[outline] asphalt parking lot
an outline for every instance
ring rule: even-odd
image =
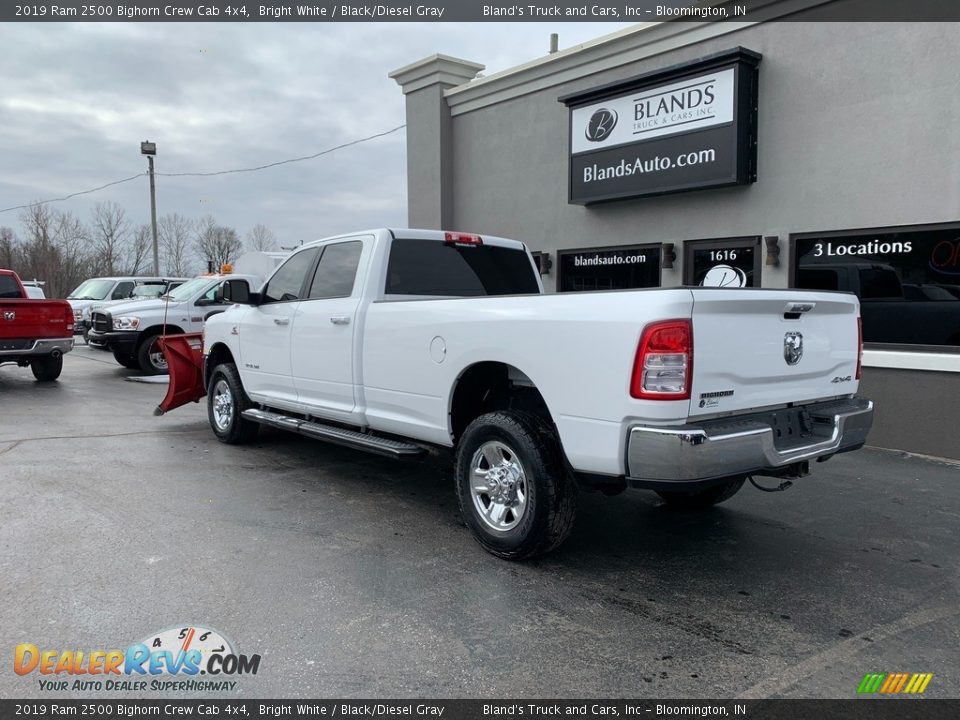
[[[221,630],[243,654],[261,653],[259,674],[240,678],[232,694],[248,697],[851,697],[866,672],[933,672],[929,697],[960,697],[958,561],[960,557],[960,466],[871,449],[833,459],[785,493],[762,493],[748,487],[725,505],[699,515],[667,511],[652,493],[582,494],[578,523],[565,546],[541,561],[517,565],[495,559],[476,546],[457,514],[450,469],[442,459],[404,465],[276,431],[265,431],[257,444],[243,448],[220,445],[207,426],[205,405],[192,405],[159,418],[151,415],[166,385],[133,383],[109,355],[81,346],[67,356],[61,381],[41,386],[26,369],[0,367],[0,606],[0,698],[43,697],[35,674],[21,678],[10,670],[13,647],[26,641],[51,649],[121,648],[166,628],[192,623]]]

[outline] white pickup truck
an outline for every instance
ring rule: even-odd
[[[223,443],[248,443],[263,424],[394,457],[417,457],[435,447],[455,448],[455,484],[463,517],[482,547],[499,557],[530,558],[556,547],[572,529],[578,488],[614,493],[630,487],[654,489],[670,504],[701,508],[730,498],[752,476],[801,477],[811,462],[863,446],[872,422],[873,403],[855,396],[861,375],[858,298],[844,293],[754,289],[683,288],[545,295],[531,255],[521,242],[496,237],[425,230],[380,230],[324,239],[299,248],[257,292],[241,279],[224,283],[224,298],[236,304],[206,322],[202,344],[198,335],[165,340],[171,371],[170,389],[158,413],[207,395],[209,422]]]

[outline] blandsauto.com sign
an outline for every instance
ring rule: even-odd
[[[756,116],[759,54],[739,48],[685,64],[560,98],[570,109],[570,202],[580,204],[754,182],[756,178]]]

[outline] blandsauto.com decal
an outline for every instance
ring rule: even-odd
[[[123,649],[62,649],[44,648],[32,643],[19,643],[14,650],[14,670],[17,675],[37,678],[40,691],[175,691],[179,690],[228,691],[235,689],[237,676],[257,674],[262,656],[258,654],[247,655],[236,652],[235,647],[224,635],[213,629],[192,625],[183,625],[152,634],[140,642],[134,643]]]

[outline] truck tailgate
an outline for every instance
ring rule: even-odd
[[[8,340],[19,339],[40,339],[73,337],[73,318],[72,311],[68,303],[62,300],[2,299],[0,303],[0,339]]]
[[[739,290],[721,289],[693,289],[693,376],[689,416],[703,416],[794,403],[806,402],[855,393],[858,385],[855,375],[859,351],[858,323],[859,303],[853,294],[781,290]]]

